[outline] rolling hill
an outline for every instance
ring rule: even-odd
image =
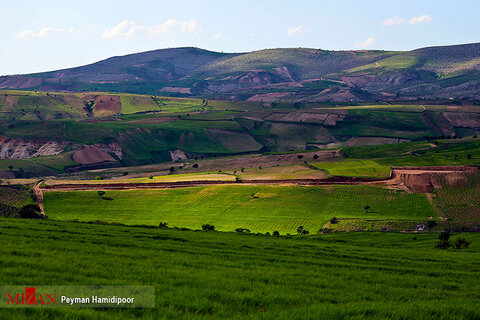
[[[244,53],[219,53],[191,47],[165,49],[114,57],[85,66],[43,73],[0,77],[0,89],[19,89],[49,91],[71,91],[75,92],[100,91],[139,93],[154,95],[190,96],[237,100],[310,102],[433,99],[445,99],[478,100],[480,95],[480,43],[424,48],[406,52],[369,50],[349,51],[332,51],[305,48],[269,49]]]

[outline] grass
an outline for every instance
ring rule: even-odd
[[[327,171],[331,176],[361,177],[381,178],[385,178],[389,177],[391,172],[390,168],[379,164],[372,160],[358,160],[356,161],[342,161],[338,162],[316,163],[309,164],[319,169]]]
[[[436,197],[434,199],[438,207],[445,217],[458,220],[469,222],[474,226],[480,226],[480,173],[477,173],[471,174],[465,174],[463,182],[458,182],[454,184],[447,184],[445,180],[442,187],[443,188],[435,190]]]
[[[4,319],[34,318],[39,319],[65,318],[76,319],[274,319],[480,319],[478,288],[480,240],[479,234],[455,234],[451,238],[466,237],[473,241],[471,247],[462,251],[434,249],[437,234],[417,234],[414,242],[412,234],[390,233],[345,233],[306,237],[279,237],[211,232],[197,232],[98,225],[53,221],[30,221],[0,218],[0,242],[8,244],[0,247],[1,262],[0,285],[154,285],[156,290],[156,307],[152,309],[88,309],[74,308],[26,309],[0,309],[0,317]]]
[[[235,174],[241,180],[274,180],[297,179],[322,179],[327,176],[324,172],[317,170],[312,169],[306,166],[300,165],[284,165],[286,166],[281,166],[256,168],[247,168],[242,172],[241,170],[237,170]],[[228,172],[233,174],[232,170]]]
[[[409,194],[405,192],[369,186],[330,186],[326,187],[308,186],[280,186],[229,185],[225,186],[212,186],[175,189],[116,191],[107,191],[103,199],[94,191],[49,191],[44,193],[45,212],[50,219],[59,220],[103,221],[124,223],[130,225],[158,225],[161,221],[173,226],[199,229],[202,224],[213,224],[220,231],[232,231],[238,228],[247,228],[255,232],[271,232],[276,230],[282,233],[295,233],[298,226],[302,225],[312,232],[316,232],[321,228],[334,216],[344,218],[395,219],[426,219],[430,216],[435,216],[435,211],[424,194]],[[367,204],[372,208],[367,213],[364,208]]]
[[[224,174],[212,172],[202,172],[198,173],[194,173],[176,174],[159,176],[145,177],[140,178],[118,179],[105,179],[100,181],[96,180],[64,180],[58,179],[45,181],[45,185],[52,186],[50,185],[69,184],[110,184],[133,183],[152,183],[194,181],[235,181],[235,176],[228,174]]]

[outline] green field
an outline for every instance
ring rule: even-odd
[[[464,176],[468,179],[464,182],[453,184],[447,184],[445,180],[441,189],[435,190],[435,201],[442,214],[447,218],[469,222],[473,226],[480,226],[480,173],[468,174]]]
[[[35,203],[33,199],[31,190],[28,186],[16,185],[10,186],[0,186],[0,217],[16,217],[21,206]]]
[[[478,263],[480,234],[452,235],[453,240],[461,235],[473,241],[471,247],[463,251],[434,249],[437,234],[419,234],[415,235],[396,233],[345,233],[314,236],[281,237],[211,232],[199,232],[97,225],[55,221],[30,221],[0,218],[0,241],[6,245],[0,246],[1,263],[0,274],[0,285],[154,285],[156,290],[156,307],[152,309],[104,309],[56,308],[37,310],[24,308],[0,310],[0,317],[4,319],[48,319],[57,318],[80,319],[219,319],[454,319],[480,319],[480,311],[478,278],[480,271]]]
[[[157,225],[161,222],[167,222],[169,226],[185,227],[193,229],[200,229],[202,224],[213,224],[217,230],[232,231],[238,228],[246,228],[254,232],[272,232],[276,230],[283,234],[288,233],[296,233],[297,226],[303,226],[311,232],[315,233],[321,228],[334,216],[342,218],[398,219],[424,220],[431,216],[436,216],[435,211],[424,194],[415,194],[369,186],[330,186],[326,187],[292,186],[234,186],[214,186],[173,189],[117,191],[107,191],[103,199],[94,191],[49,191],[44,193],[45,212],[50,219],[57,220],[103,221],[124,223],[130,225]],[[372,208],[367,213],[364,208],[367,204]]]
[[[331,176],[361,177],[381,178],[385,178],[389,177],[391,172],[390,168],[379,164],[372,160],[360,160],[358,161],[345,161],[337,162],[315,163],[311,163],[311,165],[318,169],[327,171]]]

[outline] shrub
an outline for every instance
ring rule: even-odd
[[[248,229],[241,228],[237,228],[236,230],[235,228],[235,232],[242,233],[248,233],[252,232]]]
[[[448,249],[450,246],[449,237],[450,239],[450,233],[448,232],[441,232],[438,238],[439,240],[436,244],[436,248],[441,249]]]
[[[314,154],[313,159],[316,160],[318,159],[318,155],[316,154]]]
[[[436,248],[441,249],[448,249],[450,247],[450,243],[447,241],[438,241],[436,244]]]
[[[27,204],[29,205],[22,206],[19,211],[18,213],[21,218],[34,219],[41,219],[45,217],[41,214],[41,210],[40,207],[36,204]]]
[[[200,166],[197,164],[193,164],[192,168],[193,166],[193,168],[197,168]]]
[[[275,236],[280,236],[280,235],[279,231],[273,231],[272,235]]]
[[[299,156],[296,158],[301,159],[305,156],[301,155],[297,155]]]
[[[151,175],[147,178],[152,179],[153,179],[153,175]]]
[[[330,220],[330,223],[333,224],[337,223],[338,219],[336,217],[332,217]]]
[[[207,231],[213,231],[215,230],[215,226],[213,225],[207,224],[203,224],[202,226],[202,230]]]
[[[299,226],[297,229],[297,233],[302,235],[306,235],[309,234],[309,231],[304,228],[303,226]]]
[[[428,230],[432,230],[437,224],[437,223],[438,222],[434,221],[431,220],[427,222],[426,225],[426,226]]]
[[[454,247],[458,250],[460,250],[464,248],[468,248],[471,243],[472,242],[462,237],[458,238],[457,238],[454,243]]]
[[[442,241],[448,241],[450,237],[450,233],[447,231],[440,233],[438,237],[439,240]]]

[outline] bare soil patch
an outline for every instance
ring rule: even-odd
[[[73,155],[73,160],[78,163],[82,165],[86,165],[104,162],[106,161],[115,162],[116,160],[111,156],[106,153],[99,148],[95,146],[84,146],[83,148],[77,151]]]

